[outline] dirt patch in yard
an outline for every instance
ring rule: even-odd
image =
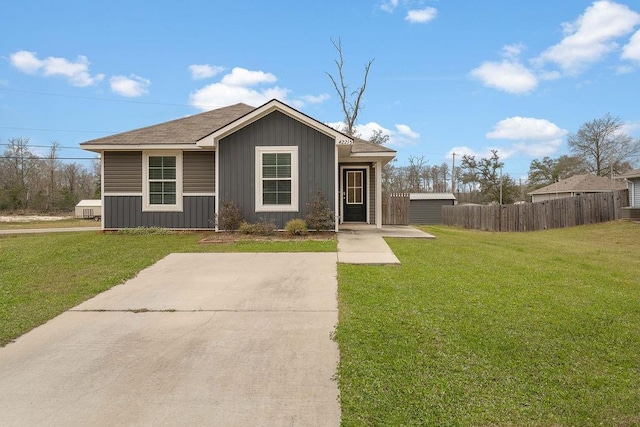
[[[0,217],[0,222],[22,222],[45,221],[56,221],[70,219],[74,217],[70,216],[54,216],[32,215],[5,215]]]
[[[272,235],[263,236],[237,233],[219,232],[208,236],[200,240],[199,243],[207,244],[208,243],[232,243],[240,241],[293,241],[316,240],[323,241],[330,240],[334,240],[336,236],[336,232],[310,232],[305,235],[293,235],[282,231]]]

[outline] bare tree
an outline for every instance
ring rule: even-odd
[[[338,79],[328,72],[326,72],[332,83],[340,99],[344,116],[345,127],[343,131],[347,134],[354,136],[355,131],[354,128],[358,115],[361,109],[361,100],[366,88],[369,71],[374,59],[371,59],[365,66],[363,83],[360,87],[350,93],[344,77],[344,61],[340,37],[337,41],[330,39],[338,53],[338,57],[335,61],[338,71]]]
[[[58,159],[58,153],[60,144],[54,141],[47,156],[43,160],[47,177],[47,200],[45,210],[48,210],[57,205],[57,200],[59,196],[58,186],[59,180],[57,176],[60,168],[60,162]]]
[[[623,133],[623,123],[619,117],[614,117],[607,113],[604,117],[587,122],[582,125],[576,134],[569,135],[568,144],[571,152],[582,160],[590,172],[600,176],[623,173],[625,168],[629,168],[637,159],[640,152],[640,142]]]
[[[408,186],[407,190],[411,192],[420,192],[425,188],[422,182],[422,178],[424,174],[424,170],[429,166],[427,164],[428,160],[425,160],[424,156],[410,156],[408,160],[409,164],[407,167],[407,182]]]
[[[384,134],[382,130],[378,129],[379,130],[374,130],[372,135],[369,140],[369,142],[379,145],[385,144],[385,143],[389,141],[390,136],[388,134]]]

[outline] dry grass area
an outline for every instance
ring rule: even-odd
[[[0,215],[0,222],[21,222],[19,223],[38,221],[56,221],[68,219],[72,218],[72,216],[57,216],[35,215]]]
[[[25,229],[61,228],[80,227],[93,227],[100,226],[100,222],[89,219],[77,219],[70,215],[65,216],[27,215],[0,215],[0,230]]]

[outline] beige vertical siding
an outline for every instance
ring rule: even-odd
[[[142,193],[142,151],[116,151],[110,152],[108,151],[103,153],[104,171],[104,175],[103,180],[105,193]]]
[[[183,189],[184,193],[215,193],[215,161],[214,152],[210,151],[185,151],[183,154]]]

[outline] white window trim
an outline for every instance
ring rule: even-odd
[[[183,166],[182,151],[143,151],[143,201],[142,212],[183,212]],[[148,175],[149,157],[155,157],[158,156],[167,156],[176,157],[176,204],[172,205],[151,205],[149,198],[149,179]]]
[[[298,156],[298,146],[255,146],[255,212],[299,212],[299,179]],[[262,173],[263,169],[262,164],[262,155],[266,153],[291,153],[291,205],[263,205],[262,180],[263,182]]]

